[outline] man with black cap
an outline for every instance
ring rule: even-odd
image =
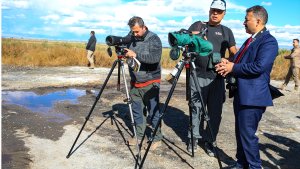
[[[197,57],[195,61],[197,76],[197,80],[200,85],[201,89],[201,93],[204,104],[207,108],[208,114],[210,118],[210,122],[213,135],[213,139],[212,141],[210,135],[207,124],[206,129],[202,129],[205,143],[204,146],[206,151],[209,156],[215,156],[215,152],[213,150],[212,144],[216,139],[219,128],[221,122],[222,106],[225,99],[225,87],[224,78],[217,74],[214,67],[210,57]],[[219,53],[223,59],[227,48],[229,51],[229,56],[232,57],[236,52],[236,45],[232,30],[225,26],[220,24],[226,12],[226,2],[223,0],[214,0],[211,4],[209,14],[209,22],[204,22],[198,21],[194,23],[189,27],[189,31],[200,36],[202,36],[213,44],[213,53]],[[191,79],[191,97],[193,103],[192,112],[192,121],[193,125],[192,130],[194,139],[194,151],[198,150],[197,149],[198,139],[202,138],[202,134],[200,134],[200,127],[205,126],[200,124],[203,120],[202,116],[204,112],[202,112],[201,107],[202,105],[199,98],[200,96],[197,92],[195,84],[192,77]],[[192,149],[191,135],[189,131],[188,138],[189,136],[189,142],[187,148],[191,153]]]

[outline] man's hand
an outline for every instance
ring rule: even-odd
[[[218,73],[219,74],[224,77],[228,74],[231,73],[233,68],[234,64],[233,62],[230,62],[226,59],[222,58],[221,63],[220,63],[215,66],[216,70]]]
[[[123,49],[127,51],[125,55],[127,57],[133,58],[136,57],[136,53],[133,51],[127,48],[125,48]]]

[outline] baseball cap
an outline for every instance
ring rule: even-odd
[[[211,4],[210,8],[218,9],[222,10],[226,10],[226,2],[223,0],[213,0],[213,2]]]

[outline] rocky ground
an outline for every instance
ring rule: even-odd
[[[124,103],[125,91],[122,79],[121,91],[116,91],[117,72],[115,71],[96,105],[69,158],[66,157],[89,112],[110,69],[104,68],[98,68],[91,70],[84,67],[62,67],[48,68],[14,67],[3,65],[2,70],[2,168],[23,168],[51,169],[55,168],[68,169],[115,169],[134,168],[136,148],[127,146],[124,141],[132,135],[128,106]],[[278,168],[291,169],[300,168],[300,93],[293,91],[293,82],[282,92],[286,95],[274,100],[274,107],[268,107],[261,121],[257,134],[260,139],[261,156],[264,168]],[[149,169],[190,168],[209,169],[219,168],[217,159],[208,156],[203,150],[200,142],[200,148],[193,158],[186,150],[187,129],[189,122],[188,107],[185,98],[185,76],[182,75],[163,118],[162,128],[164,136],[163,144],[161,148],[148,154],[143,167]],[[61,116],[54,116],[48,113],[36,112],[17,104],[9,104],[3,95],[7,92],[32,92],[38,96],[42,96],[53,92],[75,89],[86,92],[78,98],[76,103],[65,101],[54,102],[51,112],[59,112]],[[217,141],[221,160],[223,167],[233,164],[235,159],[235,150],[234,119],[232,108],[232,99],[227,99],[224,104],[223,117]],[[171,85],[163,81],[161,87],[161,106],[163,106],[170,89]],[[281,81],[272,81],[273,86],[279,86]],[[163,78],[170,70],[163,70]]]

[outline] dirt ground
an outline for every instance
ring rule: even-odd
[[[125,91],[122,79],[121,91],[116,91],[117,72],[115,71],[96,105],[69,158],[66,157],[87,117],[99,91],[110,69],[106,68],[98,68],[91,70],[85,67],[64,67],[46,68],[14,67],[3,65],[2,70],[2,93],[8,91],[30,91],[40,96],[50,93],[72,89],[87,91],[84,95],[80,96],[77,103],[61,101],[55,103],[52,111],[58,112],[69,118],[62,120],[32,111],[16,104],[10,104],[2,98],[2,168],[9,169],[92,169],[130,169],[135,167],[136,148],[127,146],[124,141],[132,135],[128,106],[123,101],[125,97]],[[260,153],[264,168],[300,169],[300,92],[293,92],[293,82],[282,92],[286,95],[274,100],[274,107],[268,107],[261,120],[257,134],[260,140]],[[194,158],[186,151],[187,131],[189,122],[188,107],[185,97],[185,78],[184,73],[180,78],[163,119],[162,128],[164,137],[163,144],[161,148],[148,154],[143,167],[149,169],[186,169],[190,168],[201,169],[212,169],[219,168],[217,159],[210,157],[203,151],[201,142]],[[227,98],[223,110],[223,117],[217,140],[222,167],[228,166],[234,163],[236,147],[234,129],[234,118],[232,108],[232,99]],[[161,88],[161,106],[164,105],[171,86],[163,80]],[[278,86],[283,82],[277,81],[272,81],[273,86]],[[166,74],[171,70],[163,70],[163,79]]]

